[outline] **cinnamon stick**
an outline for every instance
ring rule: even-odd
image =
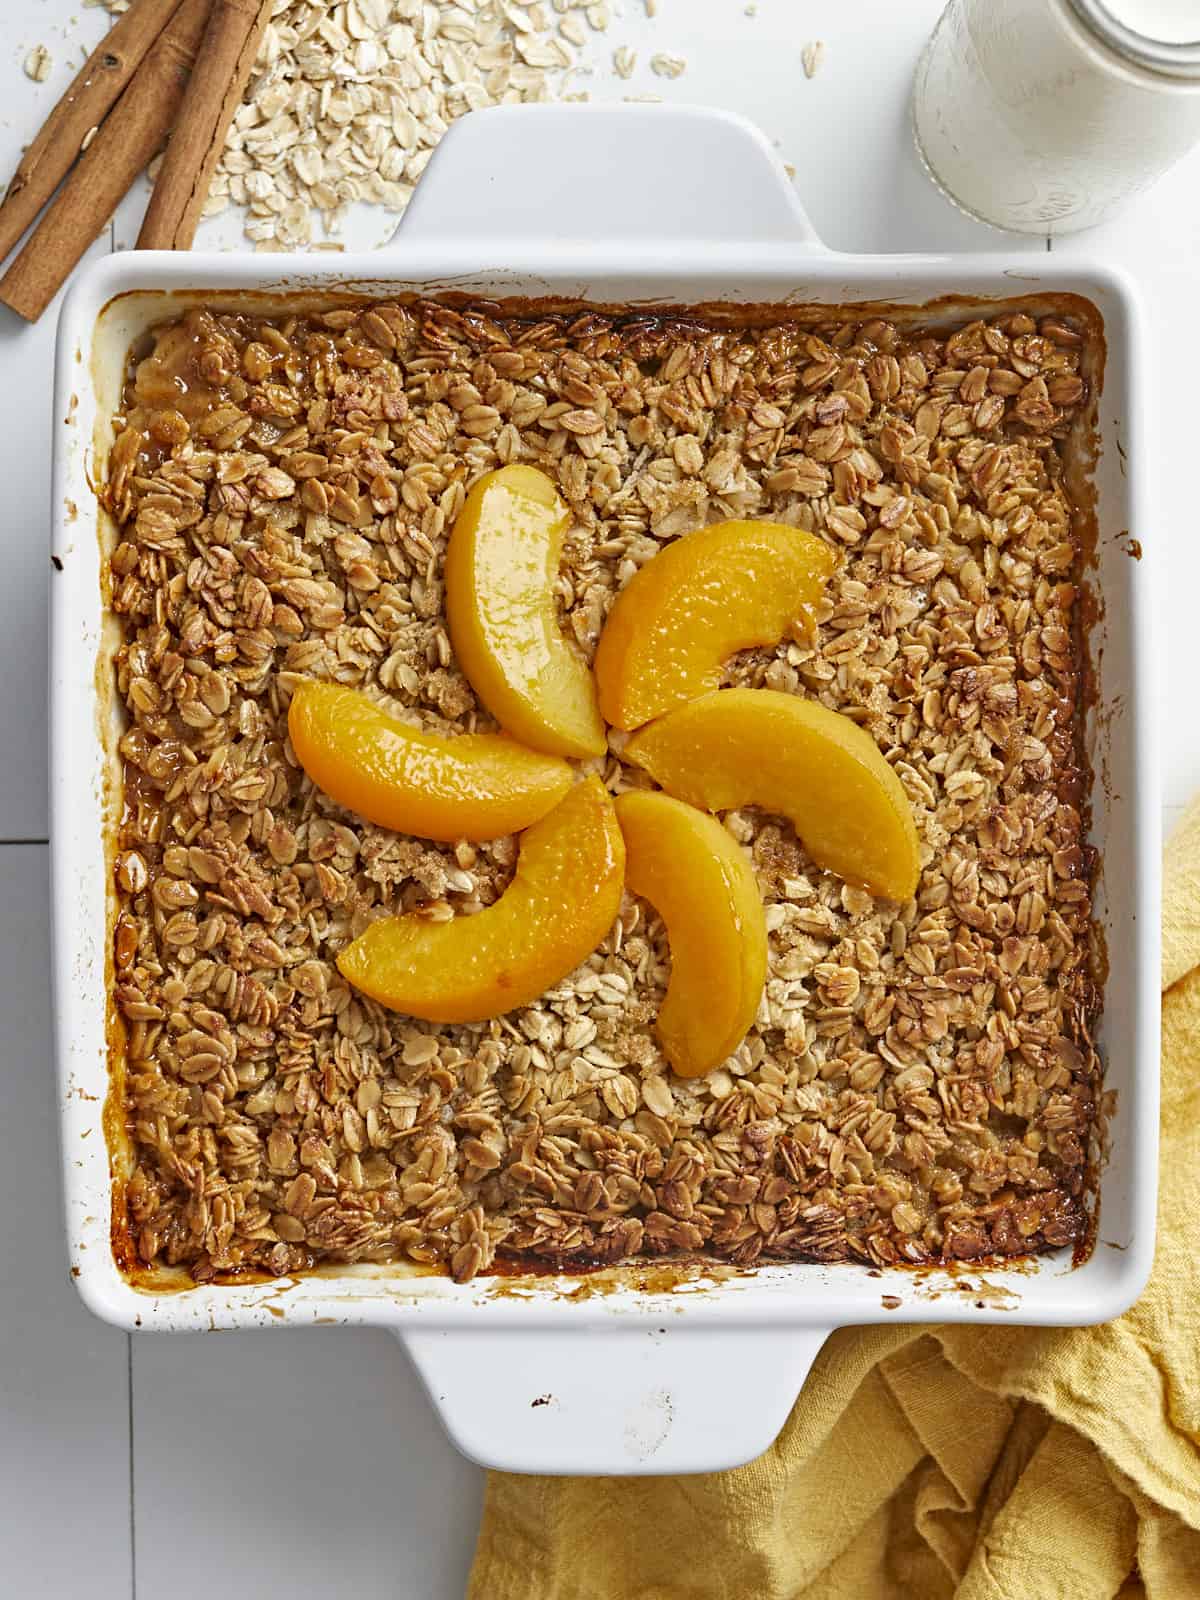
[[[0,280],[0,301],[31,322],[40,316],[85,252],[107,224],[122,196],[166,140],[209,18],[210,0],[185,0],[148,51],[126,89],[75,166],[26,245]]]
[[[242,99],[272,8],[271,0],[214,0],[202,48],[164,158],[137,242],[138,249],[190,249],[230,123]]]
[[[0,260],[7,256],[75,162],[89,133],[100,124],[179,5],[181,0],[136,0],[132,7],[116,22],[94,50],[22,156],[0,207]]]

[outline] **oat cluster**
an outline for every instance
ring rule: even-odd
[[[741,1264],[795,1258],[880,1264],[1025,1253],[1078,1239],[1101,1090],[1091,1028],[1090,863],[1079,807],[1078,540],[1063,476],[1069,436],[1086,398],[1080,328],[1015,312],[941,333],[800,310],[764,326],[582,312],[538,317],[428,303],[376,304],[275,321],[197,311],[165,329],[132,378],[104,494],[118,526],[110,594],[125,637],[117,658],[126,803],[117,859],[116,998],[126,1025],[125,1088],[133,1173],[125,1192],[132,1255],[204,1278],[251,1268],[282,1275],[325,1260],[442,1262],[461,1281],[488,1270],[498,1251],[551,1262],[610,1262],[682,1251]],[[590,655],[615,592],[667,541],[717,518],[768,517],[815,532],[840,554],[816,636],[736,657],[726,681],[812,696],[865,724],[899,775],[914,807],[925,865],[915,900],[886,904],[815,869],[786,822],[748,810],[725,818],[760,877],[770,938],[769,976],[756,1022],[735,1056],[704,1080],[669,1073],[653,1032],[670,962],[661,923],[631,896],[601,948],[541,1002],[488,1024],[437,1028],[385,1011],[349,989],[334,956],[376,914],[467,915],[502,893],[516,856],[513,838],[451,848],[392,834],[337,808],[304,777],[286,740],[292,688],[306,675],[360,687],[396,715],[444,733],[490,727],[455,662],[443,619],[441,570],[448,531],[476,477],[518,459],[553,476],[574,513],[559,588],[566,627]],[[601,772],[613,791],[647,780],[621,765],[617,732]]]

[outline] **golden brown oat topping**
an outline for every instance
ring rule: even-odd
[[[183,1265],[198,1279],[247,1267],[282,1274],[325,1260],[444,1262],[460,1280],[486,1270],[497,1252],[584,1263],[687,1250],[740,1263],[791,1258],[911,1262],[1047,1249],[1079,1238],[1100,1071],[1090,1041],[1090,860],[1078,807],[1077,544],[1064,482],[1064,445],[1085,399],[1081,333],[1063,320],[1014,314],[940,333],[843,320],[732,327],[674,318],[520,317],[427,303],[374,305],[289,320],[189,312],[133,375],[105,492],[121,533],[112,561],[112,601],[125,629],[116,670],[130,725],[122,740],[126,803],[118,860],[117,997],[128,1028],[129,1229],[143,1263]],[[668,972],[664,932],[649,908],[629,897],[602,948],[540,1003],[485,1025],[433,1028],[384,1011],[347,988],[333,957],[381,907],[450,918],[491,903],[509,879],[516,844],[439,846],[386,832],[340,810],[304,778],[286,741],[286,705],[302,675],[360,686],[396,714],[442,732],[489,727],[455,664],[442,617],[441,566],[448,529],[479,474],[519,458],[551,473],[574,511],[559,590],[568,627],[590,655],[614,592],[668,539],[719,518],[765,516],[821,534],[841,556],[817,634],[736,658],[726,680],[813,696],[866,725],[902,779],[916,814],[925,864],[916,900],[897,907],[815,870],[786,823],[749,811],[725,818],[759,874],[771,938],[768,980],[756,1023],[734,1057],[705,1080],[669,1074],[652,1030]],[[620,767],[616,733],[601,771],[614,791],[644,780]]]

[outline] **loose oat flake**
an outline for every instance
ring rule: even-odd
[[[673,79],[679,77],[686,71],[687,63],[685,58],[662,52],[658,52],[651,57],[651,68],[656,75]]]
[[[622,46],[613,52],[613,67],[617,76],[627,80],[632,76],[636,67],[637,59],[636,52],[627,46]]]
[[[26,75],[36,82],[44,82],[50,75],[53,63],[51,53],[45,45],[38,45],[28,53],[24,62],[24,70]]]

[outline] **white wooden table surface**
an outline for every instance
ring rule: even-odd
[[[130,1338],[90,1318],[68,1282],[61,1233],[48,990],[45,653],[53,310],[32,330],[0,308],[0,445],[5,571],[0,590],[0,1405],[0,1596],[123,1600],[132,1595],[199,1600],[370,1594],[412,1600],[457,1600],[463,1593],[479,1508],[483,1477],[451,1450],[399,1348],[384,1332],[357,1331]],[[587,85],[596,98],[644,91],[727,106],[753,117],[780,145],[819,233],[831,247],[857,251],[1048,249],[1047,241],[1001,237],[959,215],[937,196],[917,169],[905,121],[909,75],[941,0],[760,0],[751,19],[742,0],[660,0],[657,23],[647,25],[640,0],[625,0]],[[1200,780],[1200,721],[1191,702],[1200,552],[1192,487],[1196,430],[1183,374],[1200,372],[1197,259],[1200,254],[1200,151],[1119,219],[1070,246],[1128,266],[1146,286],[1157,470],[1164,484],[1162,526],[1134,529],[1160,581],[1162,703],[1167,723],[1164,818],[1168,824]],[[5,176],[103,21],[76,0],[6,0],[0,10],[0,176]],[[664,85],[644,65],[655,48],[687,56],[687,74]],[[128,247],[137,233],[138,203],[126,205],[97,249]],[[610,50],[623,42],[639,46],[642,65],[629,86],[611,75]],[[50,80],[37,86],[21,70],[29,48],[47,43],[56,62]],[[349,238],[374,245],[391,231],[386,217],[358,217]],[[801,71],[802,46],[822,39],[825,59],[812,81]],[[235,242],[236,230],[209,225],[204,242]]]

